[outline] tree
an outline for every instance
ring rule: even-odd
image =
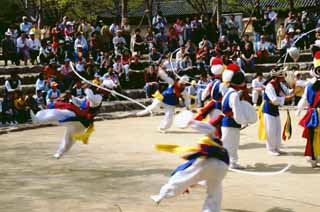
[[[121,14],[122,18],[122,22],[123,24],[123,19],[128,17],[128,0],[122,0],[122,10]]]

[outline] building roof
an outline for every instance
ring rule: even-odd
[[[260,6],[265,6],[270,5],[274,7],[281,8],[288,8],[289,6],[289,1],[270,0],[260,0]],[[294,0],[294,6],[297,7],[309,7],[320,6],[320,0]],[[242,5],[253,5],[255,1],[253,0],[239,0],[241,6]]]

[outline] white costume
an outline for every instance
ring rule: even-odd
[[[84,133],[87,127],[80,121],[63,121],[77,117],[78,115],[68,107],[68,110],[66,106],[72,105],[73,108],[77,107],[81,108],[77,111],[82,111],[87,110],[83,116],[92,113],[90,110],[94,110],[98,109],[101,104],[102,100],[102,96],[98,95],[94,95],[91,89],[87,88],[85,91],[86,97],[82,99],[76,97],[72,97],[72,101],[73,105],[66,103],[61,108],[63,109],[53,108],[57,106],[52,105],[53,109],[47,109],[39,111],[35,116],[31,111],[31,116],[34,123],[47,123],[60,124],[66,127],[66,130],[62,140],[56,153],[54,157],[58,159],[72,147],[75,142],[73,135],[78,134]],[[93,122],[93,115],[86,119],[92,119]]]
[[[198,184],[207,186],[207,195],[201,212],[220,212],[221,208],[222,194],[222,182],[227,173],[229,161],[227,152],[221,145],[221,141],[210,136],[214,133],[215,129],[206,123],[196,121],[192,121],[192,125],[196,125],[192,128],[200,129],[200,132],[208,131],[207,136],[200,140],[199,144],[207,147],[208,149],[199,147],[199,151],[188,156],[193,157],[186,163],[178,167],[174,172],[167,184],[162,187],[158,195],[150,196],[154,201],[159,204],[161,200],[179,195],[188,190],[189,187]],[[222,157],[216,157],[216,153],[222,154]],[[201,129],[203,124],[206,124],[205,129]],[[201,152],[207,156],[203,157],[203,154],[200,158]],[[199,157],[193,158],[197,153]]]
[[[179,97],[183,97],[185,104],[186,107],[189,107],[190,103],[190,99],[185,88],[182,92],[179,87],[179,84],[186,84],[188,81],[188,77],[184,76],[178,81],[180,82],[175,82],[170,78],[167,76],[165,76],[165,80],[169,84],[168,88],[161,93],[161,95],[158,91],[154,96],[155,97],[153,100],[152,104],[148,106],[145,110],[142,111],[137,113],[138,117],[139,116],[147,115],[153,111],[157,110],[161,107],[163,107],[165,112],[165,116],[164,117],[161,121],[159,128],[160,132],[164,132],[171,127],[172,124],[175,111],[175,107],[179,104]],[[177,90],[180,90],[180,94],[177,93]]]

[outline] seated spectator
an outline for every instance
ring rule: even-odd
[[[44,79],[44,74],[42,73],[40,73],[37,80],[36,81],[35,88],[36,86],[35,91],[35,93],[38,93],[39,91],[45,95],[48,89],[47,80]]]
[[[113,70],[116,75],[121,79],[124,75],[127,82],[129,79],[129,65],[127,64],[123,65],[122,62],[122,56],[118,55],[116,58],[116,60],[114,64],[113,65]]]
[[[85,96],[84,89],[82,88],[82,84],[81,80],[78,80],[71,90],[71,94],[76,97],[83,98],[81,97]]]
[[[185,45],[182,45],[179,50],[176,54],[176,61],[177,63],[184,58],[183,57],[183,56],[186,52],[187,54]]]
[[[148,64],[145,62],[140,62],[139,58],[140,60],[140,58],[138,54],[136,53],[134,53],[132,57],[133,61],[132,59],[129,66],[129,69],[134,70],[139,70],[141,71],[148,67]]]
[[[58,88],[58,83],[53,81],[52,83],[51,81],[50,87],[52,87],[48,90],[46,98],[47,105],[52,105],[52,103],[53,103],[60,97],[61,93],[59,89]]]
[[[254,105],[255,106],[259,105],[262,101],[263,95],[265,88],[264,84],[265,80],[263,77],[263,74],[259,72],[259,73],[256,74],[256,78],[252,81],[252,101]]]
[[[12,124],[17,124],[15,117],[14,104],[14,93],[7,93],[6,95],[5,93],[2,103],[2,110],[1,114],[2,118],[2,124],[9,124],[14,125]]]
[[[224,55],[230,54],[230,47],[229,43],[226,38],[226,36],[221,36],[219,40],[218,41],[217,45],[220,52]]]
[[[257,47],[256,52],[257,56],[259,59],[263,59],[269,56],[270,55],[269,48],[270,45],[269,42],[266,41],[266,37],[263,35],[260,36],[260,40],[257,44],[256,49]]]
[[[76,34],[76,38],[74,42],[74,49],[77,50],[78,46],[82,46],[83,50],[84,53],[88,51],[88,44],[85,38],[81,32],[79,32]]]
[[[66,90],[64,95],[60,96],[57,100],[57,101],[62,102],[68,103],[72,102],[72,96],[73,96],[71,91],[70,90]]]
[[[71,60],[69,58],[65,58],[64,63],[59,69],[60,73],[64,76],[63,83],[64,81],[64,86],[68,89],[73,82],[74,76],[74,74],[72,70],[71,63],[70,65]]]
[[[31,113],[30,112],[31,109],[34,113],[36,113],[40,110],[42,109],[40,107],[39,109],[36,99],[34,98],[34,94],[31,90],[31,92],[29,92],[25,101],[26,101],[26,108],[28,112],[27,114]]]
[[[29,37],[30,35],[29,41],[31,45],[30,48],[30,54],[32,66],[35,62],[38,63],[37,60],[38,55],[39,57],[39,52],[41,47],[41,43],[40,43],[39,39],[35,38],[35,34],[34,32],[30,32]]]
[[[212,43],[208,40],[206,36],[205,36],[201,39],[203,40],[199,43],[198,48],[204,48],[205,46],[209,48],[210,49],[214,48],[213,47]]]
[[[150,52],[152,48],[156,46],[156,41],[155,36],[153,32],[151,27],[148,27],[147,30],[147,34],[145,36],[145,42],[147,45],[148,51]]]
[[[193,61],[191,62],[195,62],[196,60],[196,55],[198,51],[198,50],[195,44],[190,40],[188,40],[185,46],[186,53],[189,53],[190,59]]]
[[[179,37],[177,33],[173,27],[172,26],[169,30],[168,37],[168,49],[171,53],[172,52],[178,48],[179,46]]]
[[[124,18],[122,19],[121,28],[123,32],[123,37],[125,38],[126,42],[126,47],[129,48],[130,48],[131,32],[131,27],[130,27],[128,18]]]
[[[100,86],[102,82],[101,80],[101,76],[97,73],[94,75],[94,80],[93,78],[92,83],[98,86]]]
[[[190,58],[188,53],[185,53],[182,60],[177,64],[179,75],[185,75],[185,74],[189,75],[193,70],[192,62]]]
[[[38,23],[37,22],[33,22],[32,25],[31,29],[30,27],[29,35],[33,34],[35,38],[35,39],[40,40],[41,36],[41,31],[38,26]]]
[[[113,67],[111,65],[107,67],[107,71],[109,71],[102,77],[103,79],[102,86],[107,88],[110,89],[114,90],[118,92],[121,92],[121,87],[119,79],[116,73],[114,72]],[[109,92],[105,92],[104,90],[105,98],[108,100],[110,100],[112,97]]]
[[[145,84],[144,88],[146,92],[146,96],[147,98],[151,98],[154,93],[159,89],[158,78],[158,76],[155,65],[149,65],[149,66],[145,72],[144,74],[144,78]]]
[[[240,45],[240,50],[241,52],[245,51],[245,46],[248,42],[251,46],[252,51],[254,48],[253,42],[249,40],[251,39],[250,38],[249,34],[245,34],[243,38],[243,40],[241,40]]]
[[[17,92],[14,100],[14,104],[15,116],[18,123],[25,123],[27,121],[28,117],[27,106],[26,102],[25,97],[22,93],[23,92]]]
[[[246,43],[245,45],[245,49],[241,54],[241,68],[247,73],[253,72],[254,70],[255,63],[254,62],[254,52],[252,48],[250,43]]]
[[[31,42],[29,41],[25,32],[22,32],[20,36],[17,40],[17,49],[20,60],[21,58],[24,62],[24,65],[27,65],[27,63],[30,58],[30,49],[32,46]]]
[[[139,28],[135,30],[135,33],[132,38],[133,46],[133,51],[138,53],[140,55],[145,52],[145,45],[144,40],[140,33],[141,33],[141,31]]]
[[[12,33],[10,32],[6,32],[5,34],[5,38],[1,41],[2,53],[3,58],[5,63],[4,62],[4,66],[7,66],[8,62],[8,60],[11,60],[11,64],[15,63],[16,65],[18,64],[17,57],[17,49],[14,41],[11,37]]]
[[[285,33],[284,23],[281,23],[280,26],[277,31],[277,48],[280,49],[281,49],[281,42],[285,37],[286,31]]]
[[[86,52],[84,50],[82,45],[80,44],[78,44],[76,49],[74,53],[74,62],[83,61],[85,60]]]
[[[197,100],[197,82],[194,80],[192,80],[191,83],[191,85],[187,86],[186,89],[187,94],[190,100],[191,105],[198,103],[196,102]]]
[[[234,43],[234,44],[231,45],[230,53],[229,57],[233,64],[234,63],[235,63],[239,65],[240,67],[241,65],[241,61],[240,56],[241,58],[241,53],[238,48],[238,45]],[[250,43],[247,43],[247,44],[251,46]],[[253,49],[252,50],[253,52]]]
[[[285,29],[288,34],[290,28],[293,28],[294,29],[296,25],[296,20],[295,15],[291,10],[288,14],[288,17],[285,19],[284,24]]]
[[[162,11],[158,11],[157,15],[152,18],[152,25],[154,29],[155,33],[158,33],[162,28],[166,28],[165,27],[167,23],[167,22],[166,18],[162,15]]]
[[[21,86],[22,84],[20,79],[19,78],[18,74],[14,72],[12,72],[10,76],[10,78],[5,81],[5,93],[14,93],[22,90],[22,86]]]
[[[29,33],[30,28],[31,30],[32,24],[32,23],[27,20],[29,19],[25,16],[23,16],[22,19],[22,23],[20,25],[20,32],[27,33]]]
[[[50,41],[46,42],[43,42],[40,49],[39,54],[40,64],[49,64],[50,60],[54,59],[54,54],[52,50],[51,43]]]
[[[287,50],[287,49],[291,47],[294,41],[292,40],[288,34],[286,34],[284,39],[281,41],[280,48],[280,54],[282,55],[286,54]]]
[[[39,89],[36,93],[36,98],[35,98],[37,105],[40,110],[42,110],[46,108],[46,102],[44,98],[43,92],[40,90]]]
[[[126,40],[125,39],[122,35],[122,30],[118,30],[116,31],[116,35],[117,36],[113,37],[113,43],[115,50],[115,54],[117,55],[121,55],[121,53],[123,49],[123,48],[126,44]]]
[[[151,53],[149,55],[149,63],[153,63],[157,65],[160,65],[162,59],[162,55],[159,53],[155,47],[153,47]]]

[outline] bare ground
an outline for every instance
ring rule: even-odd
[[[64,132],[64,127],[53,127],[6,134],[0,136],[0,211],[5,212],[114,212],[191,212],[200,211],[205,195],[205,188],[198,187],[191,190],[191,194],[164,201],[158,207],[149,199],[149,195],[158,193],[159,189],[167,180],[171,170],[183,162],[177,155],[166,153],[159,153],[154,151],[154,144],[161,143],[169,143],[189,145],[194,145],[201,136],[190,130],[181,130],[173,127],[169,134],[159,134],[156,130],[159,123],[160,117],[147,117],[97,122],[95,131],[91,138],[89,145],[77,143],[71,151],[59,160],[53,159],[52,155],[55,151]],[[305,142],[301,137],[302,129],[297,126],[298,119],[293,116],[293,139],[285,143],[283,150],[289,154],[278,157],[267,155],[264,142],[257,141],[257,124],[250,126],[241,132],[240,161],[242,165],[247,165],[250,171],[276,171],[282,168],[289,162],[294,164],[286,173],[277,176],[261,177],[229,172],[224,182],[223,212],[320,212],[320,206],[318,194],[320,190],[320,169],[310,169],[303,156]]]

